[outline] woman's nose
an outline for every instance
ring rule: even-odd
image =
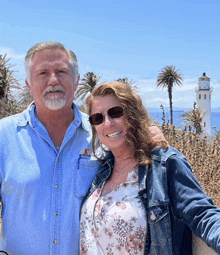
[[[114,119],[110,117],[108,116],[110,115],[105,115],[104,122],[105,125],[113,125],[114,123]]]

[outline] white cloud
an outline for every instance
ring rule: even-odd
[[[159,87],[156,87],[156,78],[154,79],[140,80],[136,83],[138,84],[138,88],[140,88],[141,94],[148,92],[153,92],[166,91],[166,89],[163,89]],[[187,78],[189,79],[184,79],[184,80],[181,87],[179,86],[174,85],[173,90],[173,92],[178,91],[187,91],[192,90],[190,91],[195,91],[196,86],[198,86],[198,79],[196,78]]]
[[[20,59],[24,60],[25,56],[25,54],[16,54],[12,48],[9,48],[0,46],[0,55],[2,55],[7,54],[7,58],[15,59],[19,60]]]
[[[138,80],[136,83],[137,89],[138,87],[138,93],[139,91],[140,95],[142,95],[149,92],[156,92],[158,89],[155,84],[156,84],[156,79],[148,79],[146,80]]]
[[[166,98],[156,97],[152,96],[148,97],[141,96],[143,103],[147,108],[159,108],[161,104],[166,107],[169,106],[169,100],[168,98],[164,99]]]
[[[156,97],[157,98],[153,98],[152,101],[152,102],[159,103],[157,102],[161,103],[165,103],[168,104],[169,103],[169,99],[167,99]]]

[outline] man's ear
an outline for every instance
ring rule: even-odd
[[[31,94],[31,86],[27,79],[25,79],[25,82]]]
[[[77,81],[77,87],[78,87],[80,79],[80,75],[79,74]]]
[[[80,75],[79,75],[75,84],[74,92],[75,90],[74,94],[75,93],[78,87],[80,78]]]

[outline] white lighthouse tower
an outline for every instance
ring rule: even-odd
[[[198,106],[201,110],[203,114],[205,113],[204,117],[203,117],[201,125],[202,127],[203,133],[207,135],[211,135],[211,98],[212,88],[210,88],[210,78],[206,76],[206,73],[203,73],[203,76],[198,79],[198,86],[196,89],[196,94],[197,108]]]

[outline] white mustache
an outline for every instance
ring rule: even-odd
[[[56,85],[54,86],[50,86],[46,88],[43,92],[43,96],[45,96],[47,93],[52,92],[64,92],[64,94],[66,90],[61,86],[60,85]]]

